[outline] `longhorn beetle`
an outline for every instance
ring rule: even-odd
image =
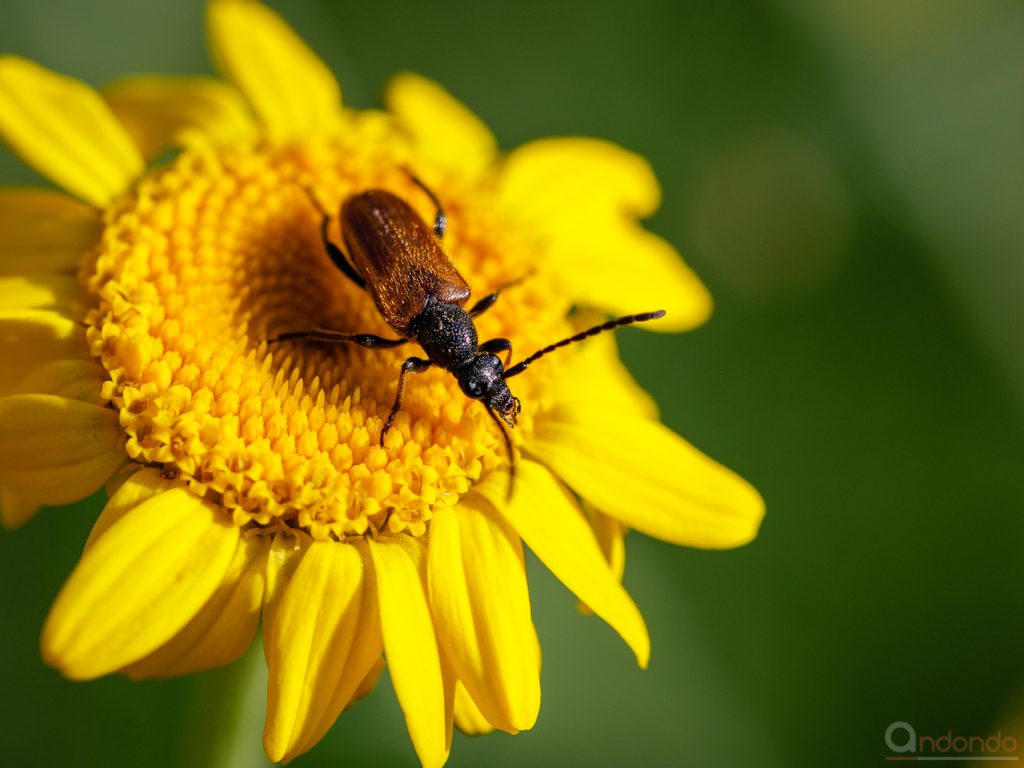
[[[448,221],[438,198],[417,178],[409,173],[411,180],[427,194],[437,210],[431,229],[405,200],[384,189],[371,189],[349,196],[341,205],[340,220],[345,251],[332,242],[328,235],[330,216],[307,188],[306,192],[321,215],[320,237],[331,260],[347,277],[372,296],[380,315],[401,338],[389,339],[366,333],[349,334],[327,329],[287,332],[271,339],[267,343],[301,339],[331,343],[354,343],[370,348],[392,348],[415,340],[426,354],[426,358],[411,356],[402,363],[395,400],[378,438],[381,446],[401,407],[407,375],[424,371],[435,365],[452,373],[466,396],[481,401],[502,434],[510,460],[510,475],[514,479],[515,467],[511,440],[498,418],[513,429],[522,404],[510,391],[506,379],[522,374],[532,362],[555,350],[616,327],[662,318],[663,310],[624,316],[593,327],[540,349],[506,370],[496,353],[507,351],[511,357],[511,341],[502,337],[479,343],[473,319],[494,305],[504,287],[483,297],[467,311],[464,307],[471,289],[440,246]]]

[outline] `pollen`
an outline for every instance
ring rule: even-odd
[[[267,344],[279,334],[317,328],[394,337],[367,294],[332,264],[320,238],[320,207],[334,215],[346,197],[370,188],[384,188],[404,197],[428,223],[434,218],[433,203],[409,178],[399,137],[384,143],[352,124],[338,136],[288,145],[261,139],[228,148],[192,147],[139,181],[135,188],[107,210],[101,239],[83,274],[96,305],[87,318],[89,347],[110,374],[103,393],[119,411],[131,459],[184,479],[195,492],[219,504],[237,525],[258,528],[299,527],[320,540],[385,531],[423,536],[437,507],[453,505],[484,473],[509,470],[504,440],[482,405],[465,397],[450,373],[435,368],[407,379],[403,407],[381,447],[378,438],[394,399],[402,359],[423,353],[413,342],[391,350],[299,340]],[[513,282],[495,306],[477,321],[481,340],[501,336],[511,339],[518,358],[571,331],[565,317],[569,307],[543,269],[544,244],[503,215],[484,183],[468,184],[416,167],[445,206],[450,226],[442,246],[474,291],[470,302]],[[555,365],[515,380],[515,391],[525,404],[541,404]],[[512,439],[532,429],[531,409],[525,406]],[[343,242],[333,215],[328,234],[335,243]]]

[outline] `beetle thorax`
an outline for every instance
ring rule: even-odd
[[[430,300],[424,309],[409,325],[409,336],[422,347],[431,361],[447,370],[452,371],[464,365],[475,357],[478,351],[478,336],[473,321],[462,306]]]

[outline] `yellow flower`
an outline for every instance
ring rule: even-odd
[[[229,80],[148,77],[123,80],[101,93],[11,55],[0,60],[0,135],[33,167],[68,193],[22,189],[0,191],[0,509],[7,526],[23,524],[42,505],[67,504],[106,486],[110,498],[44,626],[44,658],[74,680],[118,672],[137,678],[178,675],[231,663],[250,645],[261,619],[270,683],[263,745],[271,761],[288,761],[316,744],[344,708],[373,687],[386,659],[416,752],[425,766],[442,765],[449,752],[453,719],[467,732],[528,730],[538,715],[540,658],[523,565],[523,541],[582,602],[616,629],[645,666],[650,646],[643,619],[620,583],[626,527],[691,547],[733,547],[752,539],[764,511],[756,491],[657,422],[654,406],[620,365],[610,334],[561,350],[513,381],[524,410],[512,436],[519,456],[515,495],[508,499],[509,462],[500,430],[445,371],[431,370],[409,380],[405,403],[382,448],[377,443],[405,352],[295,340],[267,346],[277,334],[316,327],[389,335],[370,298],[337,270],[324,251],[315,200],[333,213],[350,194],[372,188],[391,189],[430,221],[433,204],[405,171],[412,168],[442,200],[451,223],[444,247],[478,297],[520,279],[478,323],[482,338],[507,337],[526,353],[569,335],[597,314],[664,308],[669,313],[650,330],[684,330],[706,319],[711,300],[670,246],[635,223],[658,206],[659,188],[644,160],[608,143],[581,139],[541,140],[500,156],[488,129],[440,87],[415,75],[398,76],[387,91],[387,112],[346,110],[332,74],[273,12],[249,0],[214,0],[208,17],[216,60]]]

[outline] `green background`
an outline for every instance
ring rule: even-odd
[[[1022,399],[1024,360],[1024,3],[950,0],[813,0],[572,2],[476,3],[336,3],[306,0],[275,5],[339,75],[348,104],[376,107],[388,75],[408,68],[439,80],[490,124],[504,148],[551,135],[593,135],[617,142],[650,158],[663,184],[665,201],[649,227],[670,239],[711,288],[718,306],[709,325],[683,336],[622,332],[623,356],[662,407],[666,423],[755,484],[767,500],[768,514],[759,539],[743,550],[713,553],[676,548],[636,535],[629,537],[626,584],[649,623],[654,655],[646,673],[608,626],[576,612],[574,599],[533,561],[530,582],[544,654],[542,718],[529,734],[456,739],[449,765],[884,766],[886,726],[906,720],[921,734],[1012,735],[1024,744],[1024,587],[1018,554],[1024,539]],[[229,765],[261,765],[259,683],[241,697],[251,709],[236,719],[238,670],[163,682],[65,682],[38,659],[38,633],[50,602],[72,567],[100,503],[96,500],[48,512],[17,533],[0,533],[0,754],[5,765]],[[0,51],[16,52],[98,85],[124,73],[208,73],[200,1],[6,0],[0,13]],[[298,766],[396,766],[417,764],[388,682],[348,713]],[[36,182],[7,151],[0,153],[0,182]]]

